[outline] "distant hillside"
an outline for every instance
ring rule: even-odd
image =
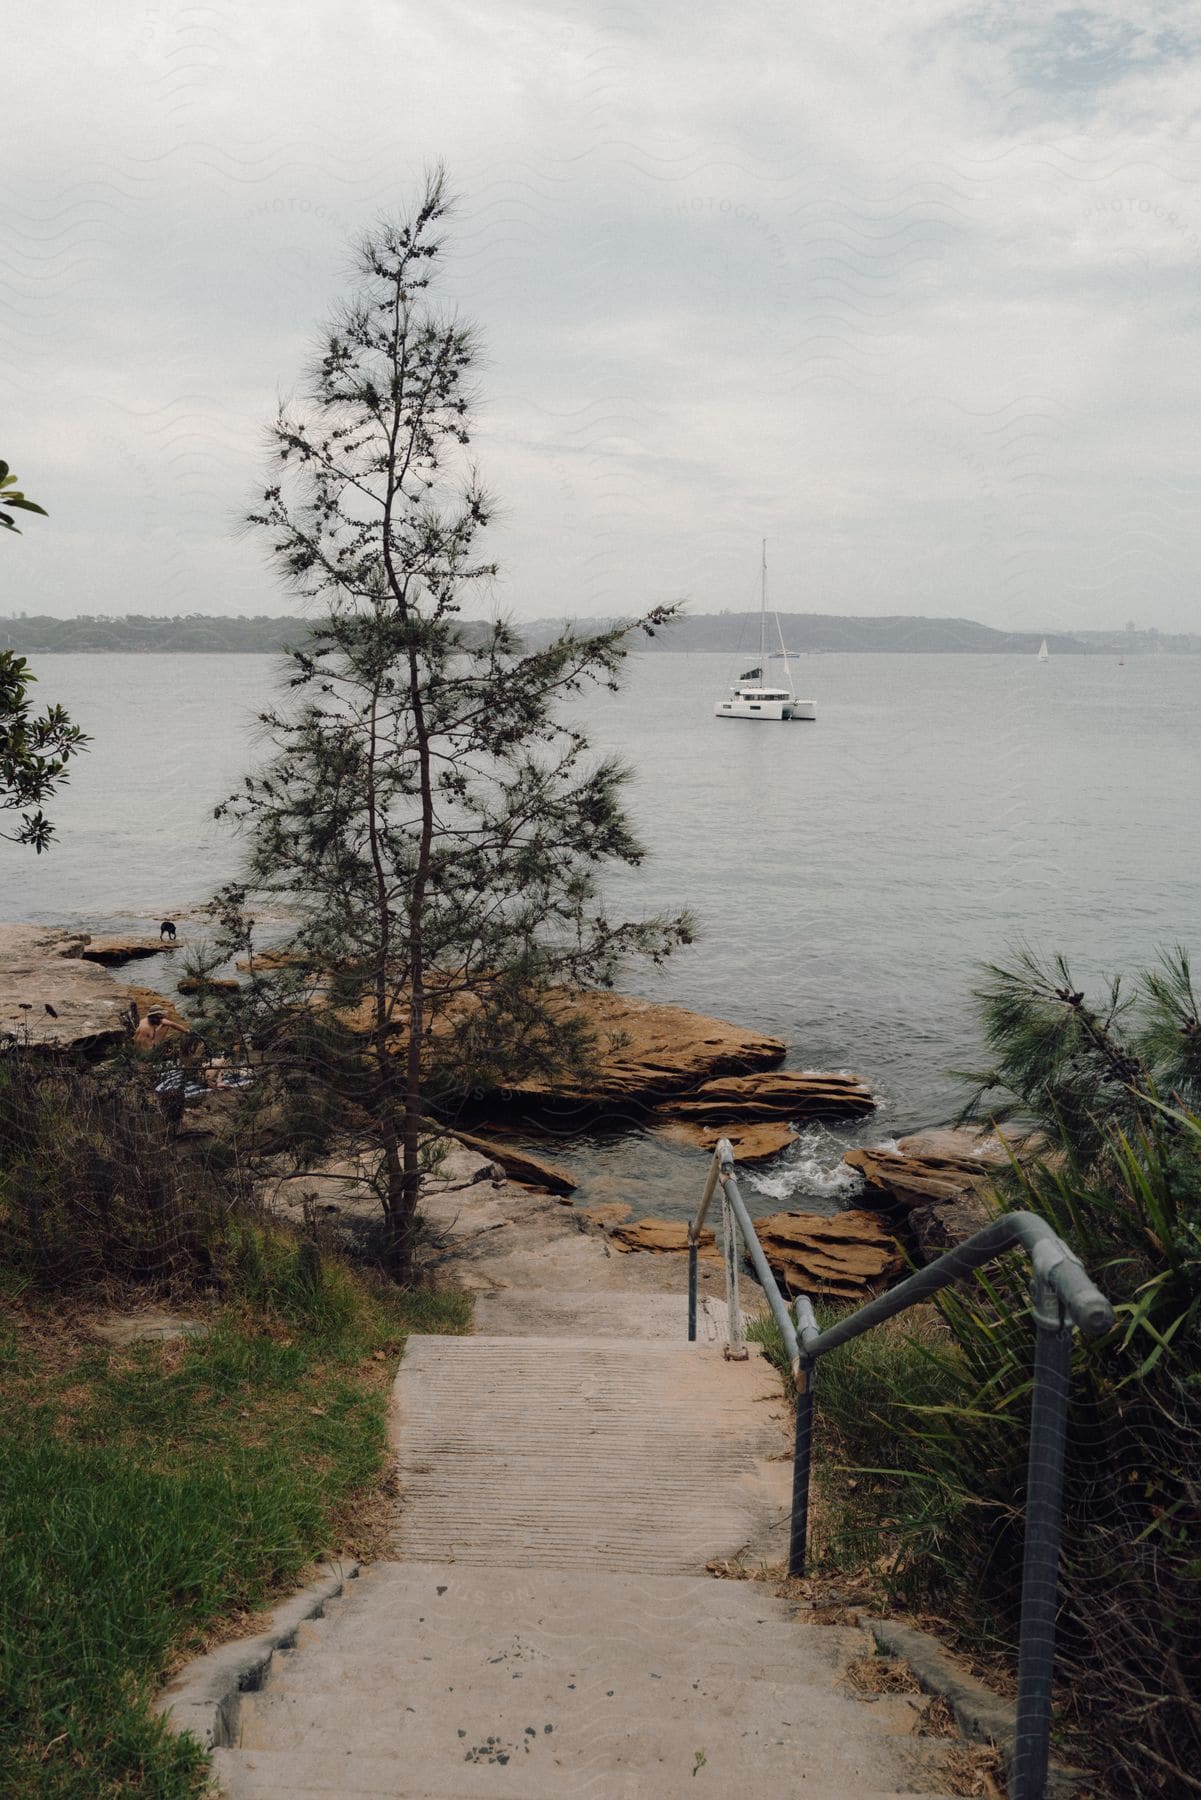
[[[1201,653],[1201,634],[1163,634],[1156,630],[1005,632],[968,620],[903,615],[869,618],[781,612],[780,627],[789,652],[1034,654],[1045,634],[1051,655]],[[138,652],[279,653],[308,639],[310,622],[298,617],[192,615],[180,617],[82,615],[68,620],[25,614],[0,619],[0,647],[30,654],[62,652]],[[691,615],[651,638],[639,636],[637,648],[654,652],[695,652],[752,653],[758,646],[758,612]],[[609,625],[610,619],[543,619],[521,626],[530,645],[544,644],[567,623],[580,632]],[[466,631],[485,629],[479,622],[464,621]]]
[[[904,615],[868,618],[782,612],[778,615],[780,632],[788,652],[927,653],[1036,653],[1043,633],[1004,633],[966,619],[943,619]],[[671,652],[742,652],[757,649],[759,638],[758,613],[691,615],[640,647]],[[1053,654],[1084,654],[1084,643],[1073,637],[1047,632],[1048,647]],[[778,646],[773,620],[769,619],[769,648]]]
[[[182,617],[82,615],[68,620],[32,615],[0,617],[0,647],[24,653],[82,652],[211,652],[277,653],[304,640],[309,636],[309,622],[303,618],[187,615]]]

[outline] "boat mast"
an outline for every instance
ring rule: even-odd
[[[760,685],[767,685],[766,668],[766,537],[762,540],[761,559],[761,621],[760,644]]]

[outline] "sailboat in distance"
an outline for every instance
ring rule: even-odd
[[[1046,638],[1044,637],[1041,642],[1040,647],[1037,653],[1037,660],[1044,662],[1049,659],[1049,652]]]
[[[814,720],[816,716],[815,702],[798,700],[793,687],[791,673],[778,618],[774,615],[780,646],[778,653],[767,650],[766,539],[762,543],[761,568],[760,646],[758,664],[740,674],[737,683],[730,688],[727,698],[716,703],[714,709],[716,717],[780,721],[794,719]],[[769,678],[768,663],[774,657],[783,661],[783,685],[773,685]]]

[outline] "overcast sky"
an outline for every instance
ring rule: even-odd
[[[518,617],[623,612],[682,597],[696,613],[756,604],[760,537],[768,538],[772,597],[781,609],[859,614],[922,612],[1015,627],[1148,625],[1201,631],[1198,357],[1201,329],[1201,14],[1175,1],[1079,7],[1034,0],[587,4],[384,0],[16,0],[4,9],[0,110],[0,452],[50,514],[2,544],[0,612],[284,612],[293,605],[236,521],[262,483],[264,430],[348,279],[350,239],[367,223],[411,199],[426,164],[443,158],[460,199],[446,271],[446,293],[481,326],[486,349],[476,453],[503,510],[490,550],[504,569],[495,600]]]

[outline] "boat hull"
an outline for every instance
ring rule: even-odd
[[[719,718],[770,721],[780,722],[791,717],[789,701],[750,701],[736,698],[716,703],[714,708],[715,716]]]
[[[753,701],[737,698],[715,703],[714,712],[717,718],[756,720],[780,722],[792,719],[803,720],[816,720],[815,702],[792,700],[768,701]]]

